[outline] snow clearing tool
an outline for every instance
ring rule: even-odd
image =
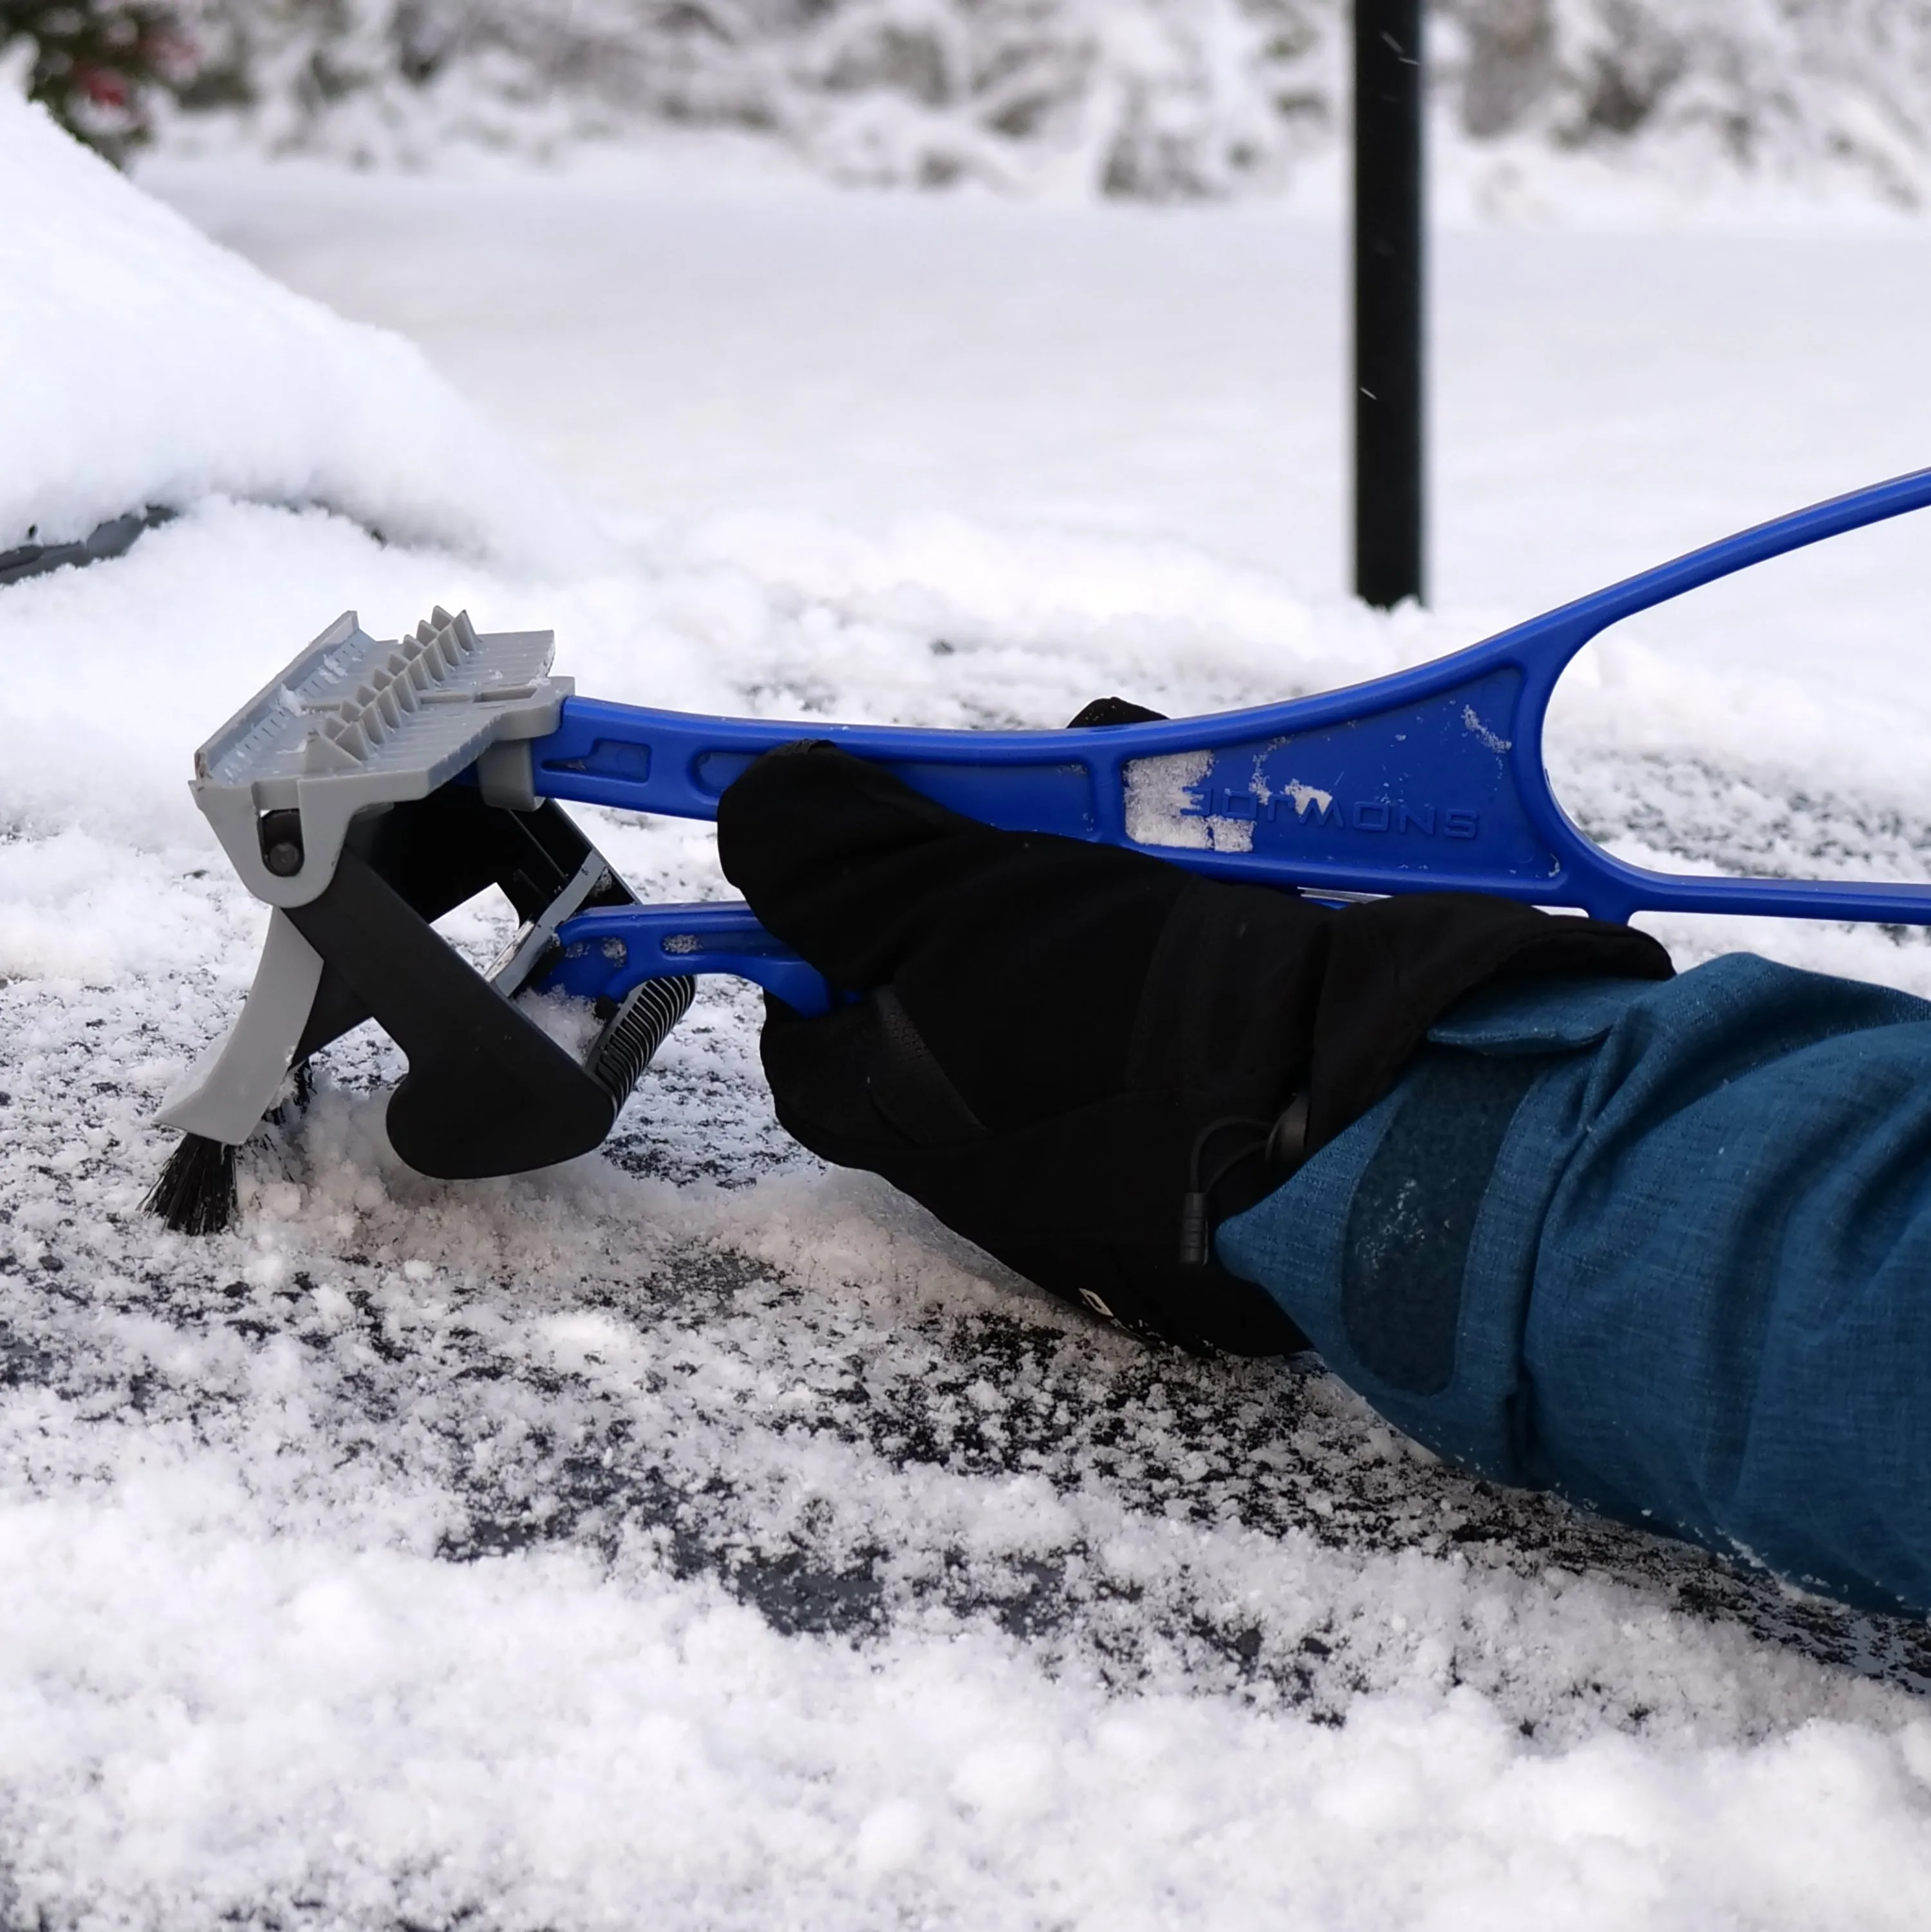
[[[914,789],[991,825],[1137,847],[1200,872],[1333,898],[1423,890],[1480,891],[1620,921],[1643,909],[1931,924],[1931,885],[1684,876],[1639,868],[1608,855],[1577,830],[1552,796],[1543,764],[1542,727],[1558,678],[1581,647],[1608,626],[1754,563],[1931,503],[1930,470],[1878,484],[1724,539],[1424,666],[1344,690],[1206,717],[1054,730],[964,731],[712,718],[579,698],[570,680],[550,676],[550,632],[483,633],[439,609],[409,638],[378,642],[345,613],[199,750],[191,789],[245,885],[272,909],[259,972],[233,1029],[168,1095],[159,1119],[185,1135],[148,1204],[178,1230],[211,1232],[235,1213],[234,1154],[316,1051],[372,1017],[403,1050],[409,1070],[388,1100],[386,1129],[396,1154],[425,1175],[457,1180],[537,1168],[595,1148],[706,973],[740,976],[809,1014],[842,996],[735,903],[642,904],[562,809],[565,801],[691,818],[712,818],[724,788],[765,750],[808,736],[884,764]],[[431,922],[493,885],[508,896],[523,924],[501,958],[479,973],[433,932]]]

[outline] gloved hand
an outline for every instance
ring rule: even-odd
[[[784,748],[757,760],[722,796],[718,818],[722,867],[766,928],[860,1001],[809,1020],[769,998],[762,1054],[781,1124],[828,1162],[875,1171],[1021,1274],[1147,1335],[1246,1354],[1290,1352],[1304,1342],[1269,1295],[1213,1264],[1183,1265],[1179,1251],[1186,1196],[1204,1190],[1214,1220],[1249,1205],[1386,1091],[1430,1026],[1453,1001],[1502,971],[1668,976],[1668,956],[1645,935],[1471,894],[1414,895],[1336,909],[1284,890],[1205,880],[1145,853],[1052,836],[998,831],[926,800],[878,767],[819,742]],[[1096,706],[1076,723],[1153,714]]]

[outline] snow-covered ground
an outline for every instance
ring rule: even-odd
[[[1195,710],[1345,682],[1419,658],[1732,526],[1927,459],[1931,395],[1917,352],[1931,251],[1919,231],[1448,235],[1441,243],[1436,608],[1375,618],[1342,596],[1338,254],[1332,230],[1258,210],[1165,216],[583,176],[411,181],[169,164],[148,184],[294,288],[411,335],[493,430],[395,344],[332,324],[0,116],[0,429],[13,516],[68,473],[70,520],[166,500],[184,512],[118,560],[0,590],[0,1925],[970,1926],[1921,1926],[1931,1911],[1931,1648],[1924,1631],[1800,1600],[1707,1558],[1467,1480],[1403,1446],[1313,1365],[1207,1364],[1144,1352],[1046,1303],[868,1179],[826,1173],[777,1134],[756,1073],[754,1003],[709,988],[599,1155],[538,1176],[448,1186],[401,1169],[380,1138],[381,1043],[332,1049],[307,1112],[244,1156],[243,1225],[212,1242],[165,1236],[137,1206],[166,1146],[146,1123],[161,1089],[235,1010],[261,925],[185,797],[190,748],[340,608],[391,632],[439,601],[490,627],[548,624],[583,689],[664,704],[944,723],[1056,722],[1101,691]],[[1931,841],[1921,535],[1908,525],[1704,600],[1681,624],[1604,644],[1573,680],[1555,763],[1573,808],[1618,848],[1684,864],[1921,878]],[[1871,930],[1669,927],[1684,958],[1738,943],[1931,992],[1931,947]],[[720,890],[703,827],[599,822],[598,840],[647,896]]]

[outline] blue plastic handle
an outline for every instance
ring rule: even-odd
[[[1437,662],[1360,686],[1265,706],[1191,718],[1088,730],[977,732],[714,718],[573,698],[565,702],[558,730],[532,747],[535,790],[552,798],[684,817],[712,818],[724,788],[763,751],[804,737],[827,740],[887,766],[918,791],[989,824],[1138,847],[1203,874],[1330,893],[1472,890],[1622,920],[1641,909],[1931,924],[1931,886],[1682,876],[1631,866],[1602,851],[1572,823],[1550,792],[1541,749],[1546,708],[1561,674],[1582,647],[1608,626],[1759,562],[1931,504],[1931,469],[1878,484],[1741,532],[1549,612]],[[676,970],[735,971],[790,999],[808,990],[790,969],[811,971],[763,933],[743,908],[708,907],[707,950],[665,954],[661,941],[698,932],[650,908],[590,914],[561,928],[567,946],[595,932],[601,945],[627,949],[627,983]]]
[[[543,988],[580,998],[617,999],[646,980],[698,974],[726,974],[754,982],[810,1018],[829,1010],[835,997],[820,974],[769,934],[741,902],[691,904],[664,903],[599,910],[580,915],[559,928],[561,956],[542,977]]]

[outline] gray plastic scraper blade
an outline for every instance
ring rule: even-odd
[[[276,1099],[310,1015],[322,974],[322,961],[283,913],[272,914],[263,952],[241,1015],[226,1036],[170,1088],[157,1118],[160,1124],[236,1146],[246,1139]]]
[[[289,914],[322,898],[334,883],[352,826],[379,808],[424,800],[468,767],[477,766],[482,804],[535,808],[528,782],[528,741],[553,730],[573,681],[548,676],[554,640],[550,631],[478,634],[467,618],[438,610],[410,636],[385,642],[363,632],[354,612],[344,613],[196,752],[192,792],[249,891],[274,908],[259,969],[241,1016],[223,1042],[178,1082],[164,1100],[160,1122],[232,1145],[243,1141],[272,1105],[297,1054],[368,1015],[367,1003],[350,1004]],[[410,900],[428,918],[490,882],[481,861],[475,878],[438,866]],[[334,1007],[336,1024],[322,1025],[322,1008]]]

